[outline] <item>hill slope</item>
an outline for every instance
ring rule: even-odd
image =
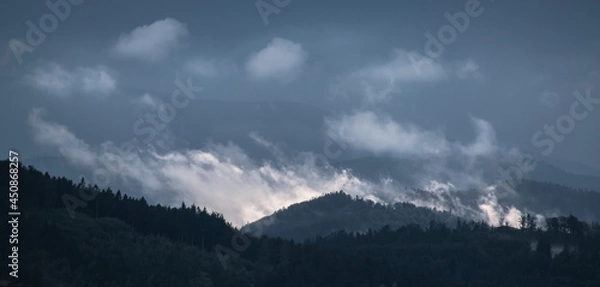
[[[417,160],[401,159],[396,159],[380,157],[362,157],[349,160],[345,160],[334,163],[334,167],[350,169],[355,174],[363,178],[376,181],[382,178],[390,178],[407,186],[416,186],[418,182],[414,180],[419,178],[421,174],[427,173],[423,162]],[[543,161],[539,160],[536,163],[536,167],[533,171],[524,174],[524,178],[537,181],[554,183],[568,186],[573,188],[593,190],[600,192],[600,177],[591,175],[579,174],[571,173]],[[490,179],[498,176],[497,167],[493,166],[491,169]]]
[[[431,221],[441,222],[452,226],[456,221],[456,217],[447,212],[440,212],[408,203],[399,203],[389,206],[382,205],[365,200],[352,197],[342,192],[336,192],[308,201],[292,205],[286,209],[282,210],[243,227],[242,231],[254,234],[300,240],[311,238],[318,235],[323,236],[328,235],[336,231],[343,230],[350,232],[366,232],[370,229],[378,229],[386,225],[396,228],[400,226],[411,224],[417,224],[421,226],[428,226]]]
[[[258,220],[243,227],[243,231],[258,235],[266,235],[298,240],[328,235],[339,230],[350,232],[366,232],[369,228],[376,229],[389,225],[393,228],[410,224],[416,224],[427,227],[431,220],[452,226],[458,218],[448,212],[442,212],[423,207],[418,207],[409,203],[397,203],[392,206],[379,204],[360,199],[354,199],[349,195],[339,192],[330,194],[308,201],[292,205],[271,215]],[[549,217],[572,214],[588,222],[600,221],[600,193],[594,191],[576,189],[552,183],[525,180],[516,187],[516,193],[500,193],[493,204],[504,212],[513,207],[524,213],[531,213]],[[480,220],[486,216],[481,208],[482,191],[477,190],[455,191],[441,193],[414,189],[411,198],[417,202],[424,202],[442,206],[448,210],[466,212],[460,215],[469,219]],[[500,214],[498,219],[502,222],[507,219]]]
[[[460,286],[596,286],[600,279],[600,226],[583,223],[573,216],[548,219],[548,230],[541,230],[531,226],[521,229],[505,227],[493,228],[483,223],[456,221],[456,229],[432,221],[425,229],[413,223],[394,230],[388,226],[363,234],[340,232],[300,244],[288,240],[242,235],[217,214],[209,214],[201,209],[183,205],[178,208],[147,204],[143,198],[134,198],[107,190],[97,190],[97,196],[72,213],[66,210],[60,198],[66,195],[77,196],[95,191],[95,186],[76,185],[67,179],[52,177],[30,168],[19,168],[20,191],[19,204],[22,214],[19,221],[19,279],[10,278],[8,286],[80,287],[115,286],[263,286],[267,287],[340,286]],[[337,202],[365,208],[359,217],[372,218],[392,211],[362,200],[354,200],[341,192],[324,197],[332,202],[315,200],[323,211]],[[404,205],[400,210],[411,210],[410,215],[421,209]],[[8,174],[6,162],[0,162],[0,173]],[[8,238],[9,226],[0,230],[0,237]],[[568,251],[555,254],[550,251],[566,246]],[[0,276],[0,284],[5,286],[8,273]],[[8,266],[7,249],[0,264]]]

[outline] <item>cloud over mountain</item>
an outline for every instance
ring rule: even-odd
[[[119,149],[115,143],[107,142],[97,146],[89,145],[77,137],[65,126],[45,120],[38,108],[30,113],[29,124],[38,143],[54,148],[91,178],[92,182],[106,187],[118,181],[138,191],[149,200],[174,205],[183,201],[200,205],[221,212],[236,225],[241,226],[291,204],[307,200],[332,191],[343,190],[349,194],[385,203],[408,202],[421,206],[451,211],[459,215],[478,219],[503,218],[509,213],[518,214],[509,207],[498,203],[499,193],[486,177],[478,172],[482,158],[491,157],[495,151],[493,133],[483,120],[473,119],[478,135],[473,143],[468,145],[447,141],[442,135],[412,126],[400,124],[388,118],[380,118],[369,112],[358,113],[329,123],[330,127],[338,127],[341,138],[349,144],[376,152],[388,152],[396,156],[422,156],[426,163],[422,170],[416,170],[414,176],[419,177],[414,188],[392,178],[366,179],[355,176],[351,170],[331,166],[326,162],[319,162],[317,155],[310,153],[301,153],[291,156],[255,133],[248,135],[277,156],[275,160],[260,161],[250,158],[242,148],[234,144],[209,144],[202,148],[169,151],[165,152],[146,151],[137,146],[130,154]],[[471,151],[463,154],[473,158],[473,163],[455,162],[456,158],[447,154],[450,150],[460,153],[462,147]],[[463,202],[460,196],[460,191],[473,189],[471,204]],[[353,129],[363,130],[370,126],[371,132],[363,139],[359,138]]]

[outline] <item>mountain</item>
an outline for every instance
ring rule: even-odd
[[[539,162],[544,162],[550,165],[557,167],[569,173],[579,175],[589,175],[593,176],[600,177],[600,169],[596,167],[566,158],[559,158],[545,155],[538,151],[526,148],[523,148],[523,152],[531,155]]]
[[[509,197],[499,200],[500,203],[507,204],[511,204],[520,209],[541,214],[547,217],[561,215],[572,214],[587,222],[600,221],[600,193],[596,191],[572,188],[564,185],[547,182],[541,182],[529,180],[525,180],[515,188],[519,194],[513,198]]]
[[[523,228],[491,227],[483,222],[456,220],[453,229],[443,222],[430,221],[425,228],[413,223],[393,229],[388,225],[362,233],[340,231],[299,244],[290,240],[241,233],[226,222],[222,216],[194,206],[169,207],[149,204],[142,198],[133,198],[123,193],[71,181],[21,166],[18,171],[19,179],[18,203],[21,214],[18,220],[19,279],[0,274],[0,286],[56,287],[117,286],[187,286],[228,287],[251,286],[279,287],[328,286],[336,287],[381,286],[596,286],[600,279],[600,225],[589,225],[573,216],[548,218],[546,230],[539,229],[525,217]],[[338,192],[314,200],[323,212],[335,213],[336,202],[363,209],[357,217],[385,219],[385,215],[405,212],[405,217],[421,218],[435,212],[401,203],[399,208],[385,207]],[[8,175],[8,163],[0,160],[0,173]],[[5,267],[14,260],[5,254],[0,261]],[[0,237],[9,239],[9,228],[1,228]],[[0,187],[7,191],[9,180],[0,182]],[[0,199],[8,201],[8,193],[2,193]]]
[[[415,224],[425,227],[432,221],[444,223],[450,226],[454,225],[458,218],[447,212],[441,212],[422,207],[418,207],[409,203],[398,203],[391,205],[384,205],[367,200],[352,197],[340,191],[332,193],[304,202],[292,205],[285,209],[280,210],[271,215],[258,220],[243,227],[242,231],[257,235],[264,235],[292,239],[300,241],[318,236],[325,236],[340,230],[363,233],[388,225],[393,228],[410,224]]]
[[[382,178],[390,178],[406,186],[415,186],[420,175],[427,174],[426,167],[422,161],[406,159],[396,159],[385,157],[363,157],[335,162],[334,167],[350,169],[355,174],[363,178],[376,181]],[[543,182],[549,182],[569,186],[573,188],[600,191],[600,177],[587,174],[579,174],[568,172],[544,161],[537,160],[536,164],[536,168],[530,172],[523,175],[523,178]],[[499,176],[496,166],[491,166],[493,167],[483,171],[485,176],[491,179]]]
[[[214,252],[203,250],[195,246],[171,240],[163,236],[142,234],[121,220],[107,217],[95,218],[79,213],[72,219],[68,213],[61,209],[30,211],[21,218],[22,222],[20,249],[22,266],[19,274],[26,286],[205,286],[223,285],[227,281],[239,281],[246,274],[219,269],[220,262]],[[1,262],[6,266],[9,262],[4,258]]]
[[[550,182],[564,185],[576,188],[593,190],[599,192],[600,192],[600,177],[595,175],[583,174],[579,174],[568,172],[554,165],[542,161],[538,161],[537,167],[531,172],[525,175],[525,178],[531,179],[537,181]]]
[[[244,226],[242,231],[257,235],[264,235],[292,239],[300,241],[318,236],[325,236],[340,230],[363,233],[371,229],[377,229],[389,224],[393,228],[410,224],[428,226],[430,221],[442,222],[449,226],[453,226],[459,217],[447,212],[443,212],[423,207],[418,207],[410,203],[398,203],[391,205],[384,205],[358,198],[354,198],[342,192],[335,192],[304,202],[295,204]],[[567,214],[571,214],[588,222],[600,221],[600,193],[589,190],[576,189],[553,183],[524,180],[514,188],[517,193],[499,193],[493,201],[486,203],[498,210],[502,209],[504,213],[511,207],[521,211],[549,217]],[[453,191],[443,192],[413,189],[411,195],[413,201],[437,204],[455,212],[462,211],[465,218],[479,220],[484,219],[481,207],[482,191],[478,190]],[[498,214],[500,222],[508,219]]]

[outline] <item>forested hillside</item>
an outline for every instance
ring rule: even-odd
[[[378,229],[387,225],[394,228],[410,224],[415,224],[425,227],[432,221],[441,222],[453,227],[458,218],[447,212],[435,211],[427,208],[419,207],[409,203],[398,203],[391,205],[385,205],[362,199],[357,197],[353,198],[349,195],[342,192],[336,192],[308,201],[292,205],[271,215],[243,227],[242,231],[255,234],[294,239],[300,241],[318,236],[324,236],[340,230],[365,233],[370,229]]]
[[[182,205],[178,208],[149,205],[142,199],[134,199],[120,192],[99,189],[97,196],[70,215],[61,199],[65,194],[80,197],[80,191],[93,194],[95,187],[75,184],[67,179],[52,177],[30,168],[22,168],[20,172],[21,238],[21,265],[20,286],[305,286],[466,286],[597,286],[600,281],[600,225],[583,223],[573,216],[548,218],[548,230],[541,230],[531,218],[524,217],[521,230],[507,227],[493,228],[482,222],[467,222],[457,219],[450,229],[445,223],[431,222],[424,227],[414,224],[396,228],[386,226],[360,234],[342,231],[302,243],[286,240],[240,234],[218,214],[205,212],[203,208]],[[3,250],[1,264],[7,265],[7,251]],[[8,175],[6,162],[2,161],[0,171]],[[9,230],[5,226],[2,236]],[[347,196],[337,192],[336,196]]]
[[[423,227],[427,226],[430,221],[442,222],[452,228],[456,222],[457,217],[446,211],[439,211],[413,205],[409,203],[381,204],[358,198],[354,198],[342,192],[337,192],[290,206],[243,227],[242,230],[254,234],[262,234],[298,240],[314,237],[318,235],[324,236],[336,231],[343,230],[353,232],[366,232],[369,228],[376,229],[389,225],[394,228],[408,224],[417,224]],[[504,206],[513,206],[517,209],[547,216],[566,215],[571,214],[587,222],[598,221],[600,217],[600,211],[597,207],[600,202],[600,193],[592,190],[575,189],[562,185],[552,183],[524,180],[515,187],[516,193],[498,198],[498,203]],[[472,210],[479,211],[481,191],[471,190],[440,193],[422,190],[414,190],[414,195],[421,203],[436,199],[443,203],[461,203],[463,206],[445,206],[453,211],[469,206]]]

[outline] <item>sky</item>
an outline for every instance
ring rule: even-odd
[[[400,191],[374,186],[346,170],[333,168],[328,162],[344,158],[373,156],[426,161],[428,174],[421,187],[439,183],[443,174],[454,187],[469,188],[488,186],[475,176],[479,162],[498,162],[519,154],[532,154],[600,169],[600,97],[598,91],[600,80],[600,39],[598,35],[600,4],[596,1],[486,1],[464,0],[440,1],[302,1],[292,0],[236,1],[135,1],[50,0],[46,2],[6,0],[0,10],[0,105],[2,113],[0,149],[19,151],[24,159],[42,156],[62,156],[84,176],[101,185],[127,186],[157,203],[194,202],[224,213],[236,225],[255,220],[287,205],[343,188],[365,197],[397,199]],[[459,162],[461,175],[452,174],[450,162]]]

